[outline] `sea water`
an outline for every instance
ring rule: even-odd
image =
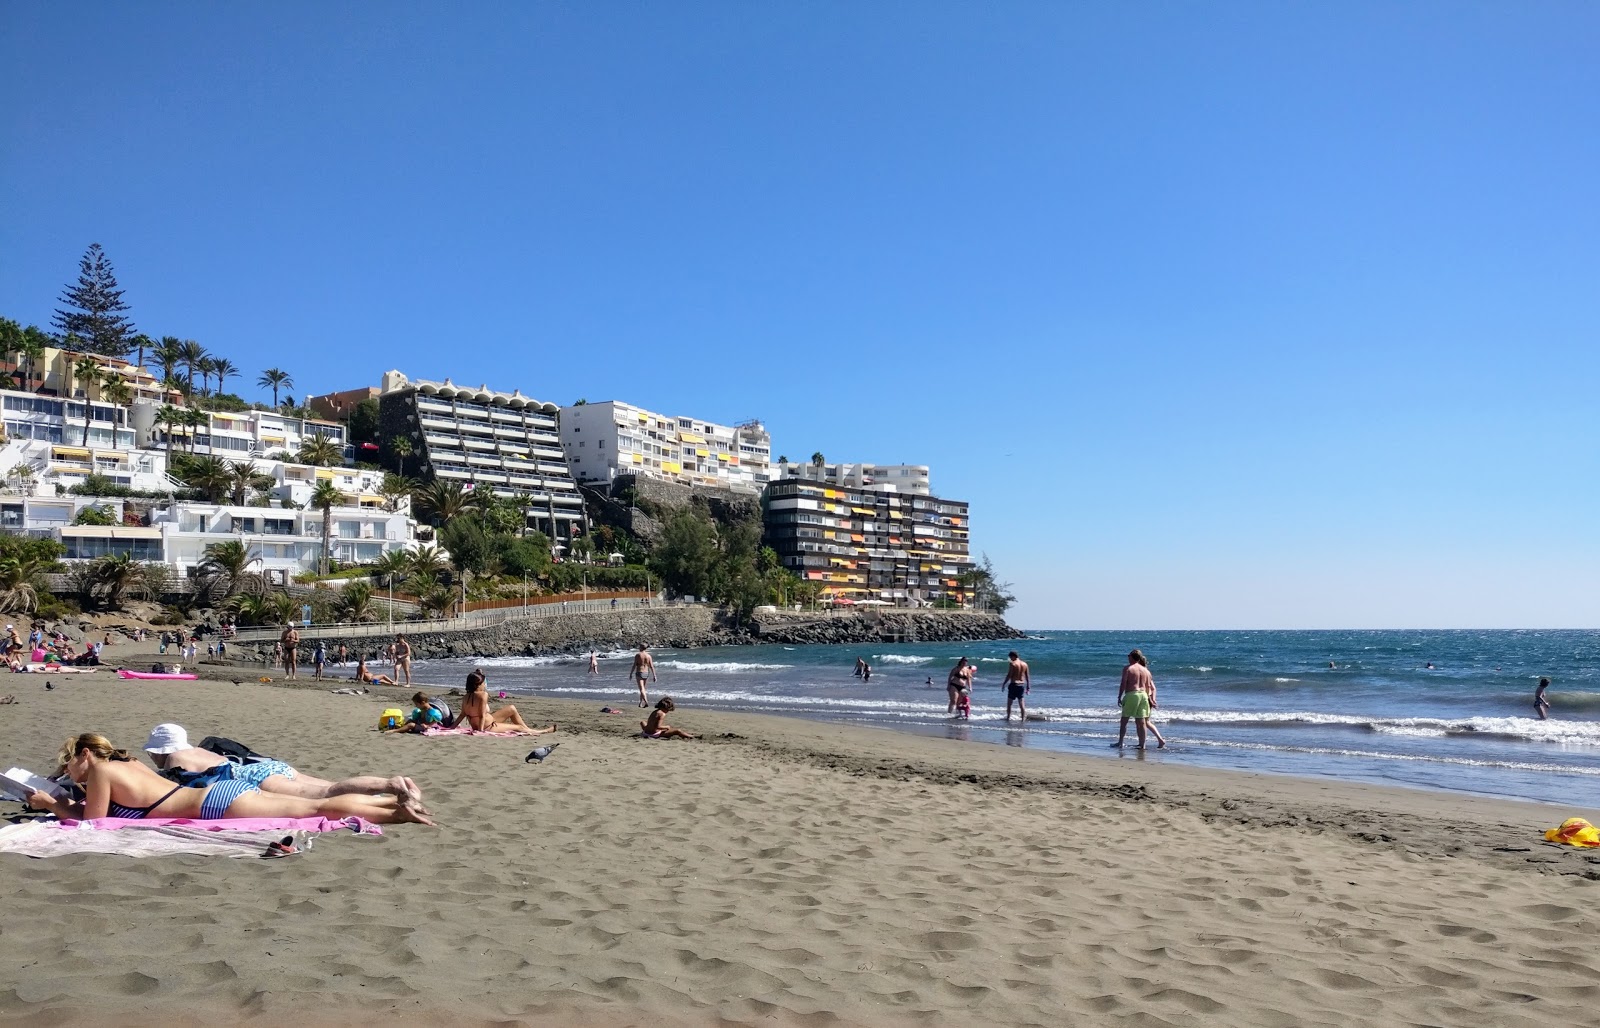
[[[659,676],[650,696],[672,695],[681,710],[673,719],[692,731],[696,708],[779,714],[854,723],[972,741],[1134,760],[1313,776],[1521,798],[1570,805],[1600,805],[1600,631],[1338,631],[1092,632],[1039,631],[1025,639],[1003,642],[726,647],[688,650],[653,649]],[[602,653],[599,677],[587,675],[588,656],[430,661],[424,677],[448,682],[481,665],[493,690],[587,699],[632,711],[636,693],[627,676],[631,651]],[[1157,724],[1169,741],[1167,750],[1134,750],[1112,751],[1119,720],[1114,700],[1126,653],[1137,646],[1146,654],[1158,688]],[[1030,665],[1033,685],[1027,708],[1048,721],[1004,722],[1006,652],[1014,647]],[[945,675],[963,654],[978,666],[971,721],[953,721],[946,713]],[[1532,696],[1540,676],[1551,677],[1549,721],[1537,718]],[[874,668],[870,683],[851,675],[857,656]]]

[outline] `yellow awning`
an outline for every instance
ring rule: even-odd
[[[702,444],[705,440],[700,436],[686,431],[678,433],[680,438],[683,442],[694,444]]]
[[[680,463],[671,461],[663,461],[661,467],[666,471],[673,473],[681,473],[682,467]]]
[[[725,462],[729,460],[729,455],[724,453],[717,453],[717,460]]]
[[[53,455],[60,457],[77,457],[86,458],[90,457],[90,452],[88,449],[62,446],[55,446],[53,449]]]
[[[636,464],[643,463],[643,458],[642,454],[636,453],[632,453],[632,462]]]
[[[330,480],[334,478],[335,474],[333,470],[325,468],[318,468],[315,472],[315,477],[319,479],[326,479]]]
[[[696,455],[701,457],[705,457],[709,456],[708,450],[701,448],[695,450]]]
[[[646,414],[641,412],[637,416],[638,420],[643,423],[648,423],[650,417]]]
[[[872,515],[876,512],[872,508],[855,507],[851,508],[854,513],[868,515]]]

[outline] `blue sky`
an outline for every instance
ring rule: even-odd
[[[374,383],[384,369],[515,389],[558,403],[614,398],[725,422],[760,416],[787,456],[932,464],[935,491],[972,502],[974,542],[1017,588],[1016,624],[1064,627],[1600,627],[1595,331],[1600,322],[1600,11],[1590,4],[725,4],[6,5],[0,43],[9,101],[0,107],[0,314],[44,325],[87,243],[106,246],[142,331],[196,339],[255,375],[270,365],[291,370],[301,394]]]

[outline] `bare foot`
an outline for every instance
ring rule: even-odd
[[[405,820],[430,826],[434,825],[427,812],[407,798],[401,801],[397,808],[397,813]]]

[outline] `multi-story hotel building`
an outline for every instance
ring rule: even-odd
[[[837,487],[795,476],[773,481],[764,494],[763,511],[767,544],[778,553],[784,566],[821,587],[822,596],[827,600],[882,601],[900,606],[948,600],[963,604],[967,598],[960,577],[973,568],[969,550],[968,503],[879,487]]]
[[[296,454],[302,443],[320,435],[335,443],[347,458],[346,427],[339,422],[317,419],[292,417],[273,411],[206,412],[204,423],[194,426],[168,426],[155,421],[159,405],[135,402],[130,413],[140,446],[164,447],[169,431],[176,449],[234,460]]]
[[[710,486],[758,494],[771,478],[770,437],[758,420],[734,426],[725,426],[687,417],[663,415],[615,400],[564,407],[560,410],[560,439],[574,476],[579,482],[608,484],[618,476],[641,475],[674,481],[691,486]]]
[[[860,463],[824,464],[798,464],[785,462],[778,465],[777,478],[796,478],[842,488],[858,489],[875,488],[911,494],[930,495],[929,467],[925,465],[880,465]]]
[[[407,459],[407,473],[418,472],[424,481],[444,480],[493,490],[497,495],[525,497],[530,522],[553,539],[568,539],[584,518],[583,502],[570,472],[557,430],[558,406],[523,396],[518,390],[510,393],[454,385],[451,381],[411,380],[396,370],[383,374],[379,396],[380,435],[385,439],[409,438],[414,455]]]

